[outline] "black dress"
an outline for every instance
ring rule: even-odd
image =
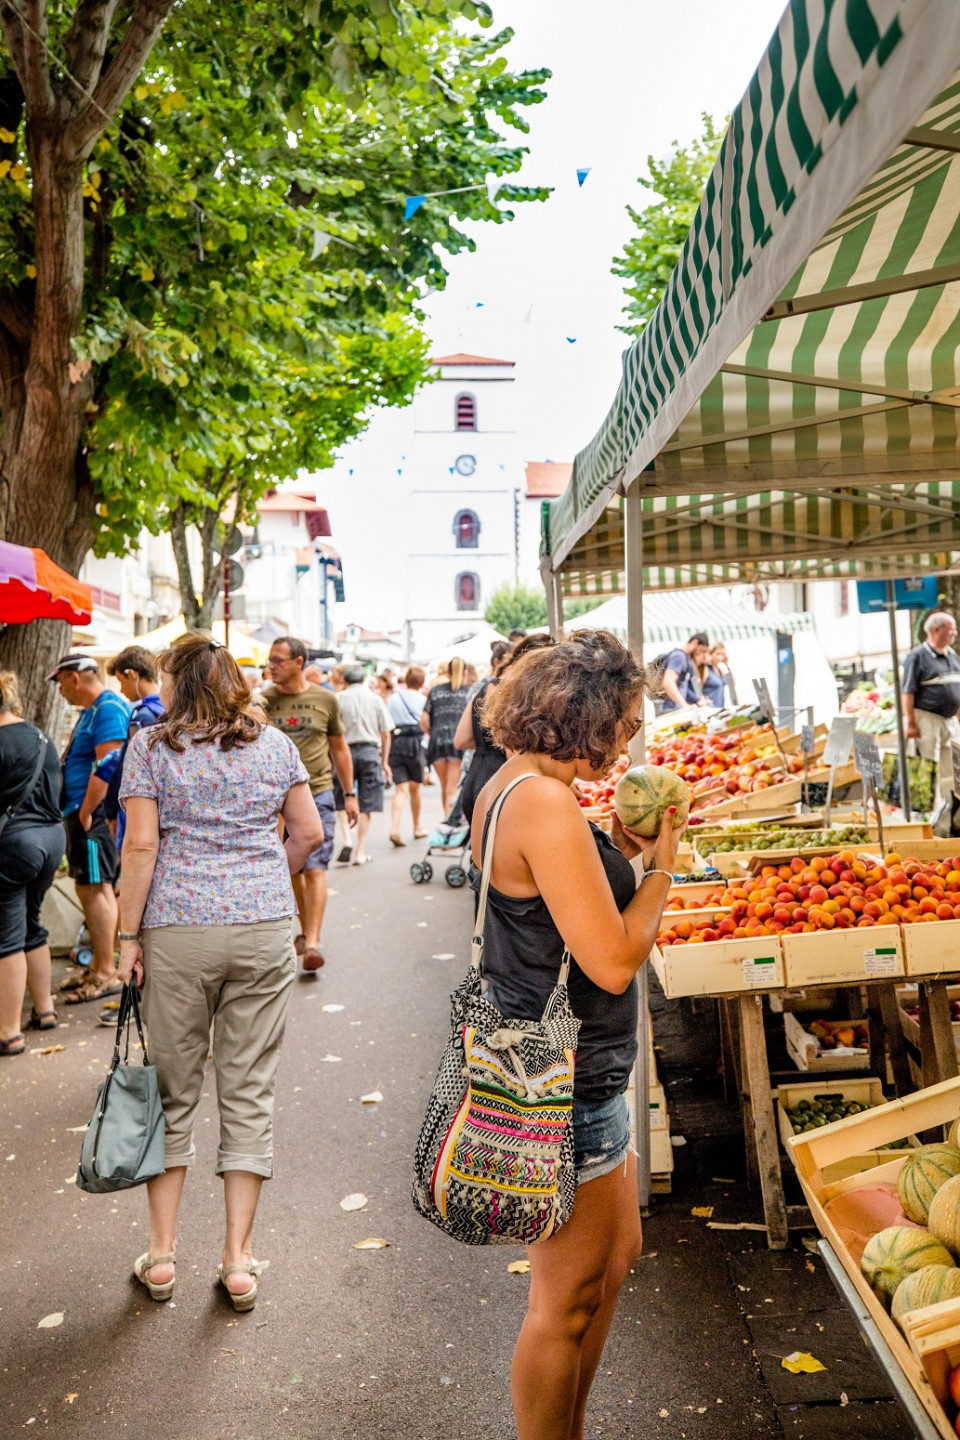
[[[471,705],[471,720],[475,748],[473,758],[463,784],[461,795],[461,806],[468,823],[472,823],[473,812],[477,797],[489,779],[498,772],[506,760],[506,753],[494,744],[489,732],[484,728],[481,718],[484,700],[490,687],[498,683],[494,676],[484,681],[474,690]]]
[[[427,697],[425,711],[430,721],[430,731],[426,762],[431,765],[438,760],[459,759],[463,756],[453,743],[460,718],[467,702],[469,691],[465,686],[454,692],[449,683],[443,682],[433,687]]]

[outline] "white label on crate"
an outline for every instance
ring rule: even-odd
[[[897,950],[893,947],[880,947],[864,950],[864,971],[866,975],[895,975],[899,973]]]
[[[767,956],[745,957],[742,962],[742,972],[744,984],[748,986],[766,985],[775,983],[776,965],[776,956]]]

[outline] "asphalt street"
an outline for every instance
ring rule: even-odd
[[[443,884],[441,860],[430,883],[415,887],[407,871],[424,844],[391,851],[383,821],[376,823],[371,866],[332,869],[323,972],[295,985],[276,1103],[276,1178],[264,1189],[254,1249],[269,1265],[254,1312],[235,1315],[214,1279],[221,1243],[221,1187],[213,1172],[217,1124],[212,1071],[197,1125],[198,1159],[184,1196],[175,1299],[155,1305],[131,1276],[132,1260],[147,1247],[145,1195],[87,1196],[74,1183],[81,1133],[112,1047],[112,1034],[97,1025],[96,1005],[61,1010],[65,1023],[51,1036],[30,1032],[28,1055],[0,1061],[0,1434],[133,1435],[139,1440],[374,1440],[509,1439],[514,1433],[509,1404],[509,1359],[525,1306],[527,1279],[507,1269],[521,1250],[459,1247],[417,1216],[409,1200],[412,1146],[447,1027],[449,993],[467,965],[472,898]],[[771,1257],[756,1235],[708,1231],[692,1205],[713,1204],[717,1218],[756,1219],[742,1183],[742,1144],[729,1137],[711,1150],[681,1149],[677,1193],[660,1201],[646,1225],[646,1252],[629,1279],[594,1392],[587,1434],[681,1440],[902,1436],[903,1422],[888,1395],[822,1274],[801,1250]],[[812,1350],[829,1366],[824,1376],[789,1377],[778,1358],[796,1348]],[[344,1212],[339,1201],[358,1192],[368,1197],[364,1209]],[[436,791],[425,792],[427,820],[439,818]],[[387,1241],[385,1249],[354,1248],[369,1237]]]

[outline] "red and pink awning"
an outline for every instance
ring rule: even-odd
[[[24,624],[36,619],[59,619],[80,627],[88,625],[92,618],[92,600],[90,587],[74,578],[52,562],[43,550],[0,542],[0,624]]]

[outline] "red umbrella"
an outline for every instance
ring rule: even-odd
[[[92,618],[92,597],[90,587],[77,580],[52,562],[43,550],[0,542],[0,624],[24,624],[36,619],[59,619],[80,627],[88,625]]]

